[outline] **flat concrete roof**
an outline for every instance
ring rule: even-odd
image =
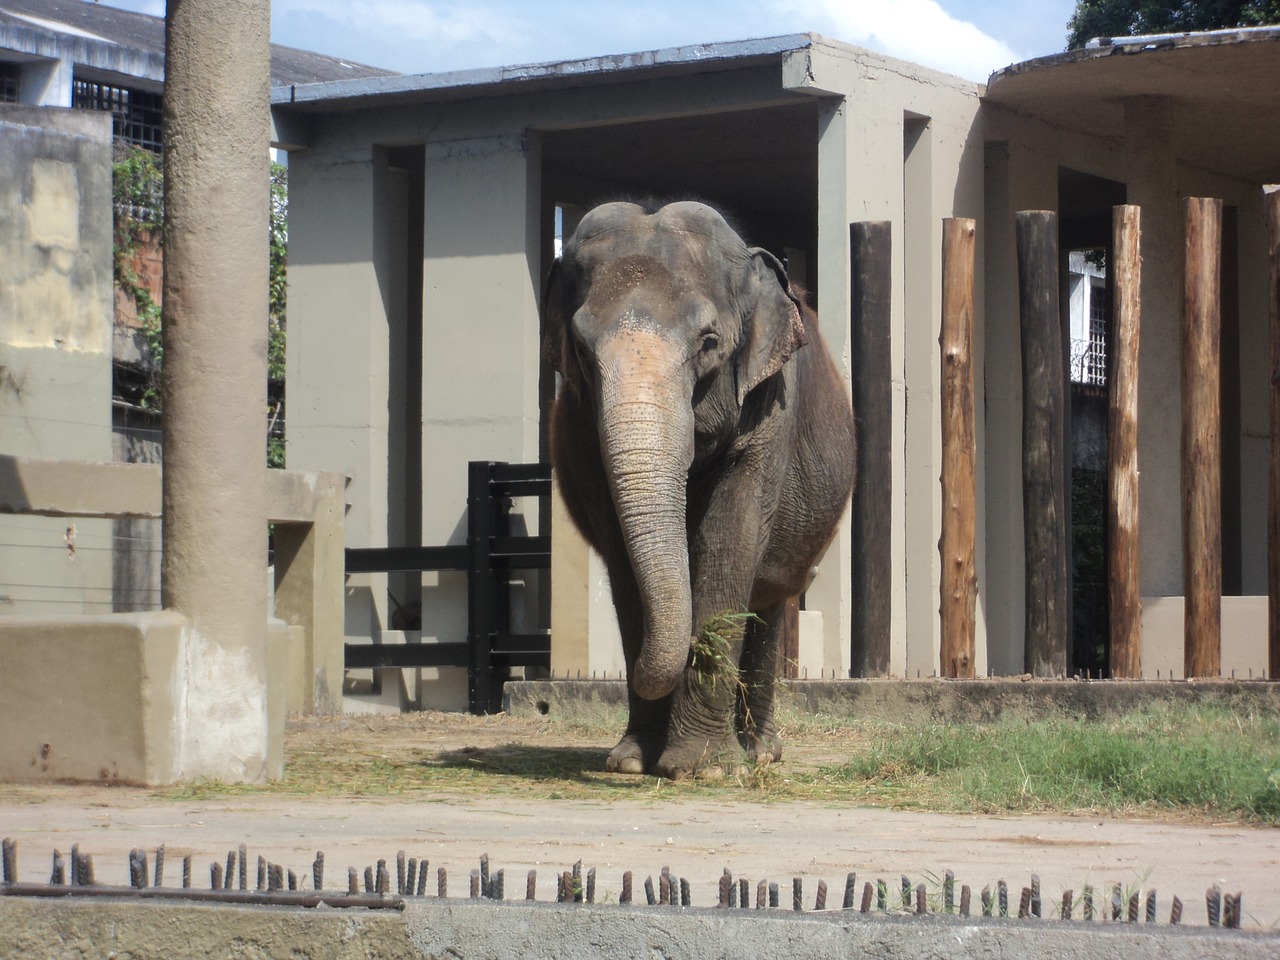
[[[798,34],[722,43],[701,44],[586,59],[456,71],[307,84],[272,91],[272,106],[335,111],[365,107],[370,98],[377,98],[379,107],[427,101],[508,95],[518,88],[522,92],[563,87],[637,80],[637,73],[649,79],[748,66],[779,59],[787,53],[806,49],[822,39],[815,34]]]
[[[1141,97],[1166,98],[1172,102],[1173,138],[1180,156],[1190,165],[1255,182],[1280,182],[1280,112],[1275,99],[1280,86],[1280,26],[1193,33],[1095,40],[1089,47],[1019,63],[991,75],[984,101],[1058,126],[1120,140],[1124,134],[1124,101]]]

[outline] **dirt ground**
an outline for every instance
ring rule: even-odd
[[[1069,888],[1079,905],[1083,885],[1093,885],[1099,903],[1116,882],[1127,891],[1157,889],[1160,920],[1165,921],[1173,894],[1185,901],[1185,922],[1205,922],[1204,890],[1216,882],[1228,891],[1243,891],[1244,924],[1256,928],[1280,927],[1280,831],[1271,828],[1123,820],[1105,817],[1006,817],[949,815],[825,804],[739,799],[730,788],[711,796],[676,796],[662,781],[632,778],[615,791],[575,790],[574,779],[593,784],[617,730],[559,726],[526,719],[426,713],[391,717],[351,716],[293,722],[289,728],[287,754],[294,765],[342,760],[353,771],[404,761],[459,769],[522,747],[569,757],[578,772],[566,778],[562,797],[543,781],[536,796],[501,778],[464,777],[407,793],[299,794],[280,789],[159,791],[141,788],[48,784],[0,786],[0,834],[19,842],[19,880],[46,882],[53,849],[67,853],[74,843],[93,855],[99,883],[126,883],[129,850],[166,845],[166,884],[178,884],[183,855],[193,853],[196,883],[208,882],[210,864],[245,843],[252,863],[260,855],[297,872],[307,887],[316,851],[326,853],[325,888],[345,888],[347,871],[387,859],[393,872],[397,850],[430,861],[429,893],[436,892],[437,868],[447,868],[450,896],[466,896],[470,872],[487,852],[494,871],[505,870],[507,897],[523,897],[527,871],[538,870],[538,899],[554,898],[554,876],[579,861],[597,870],[597,899],[617,898],[624,870],[634,871],[637,898],[647,875],[656,879],[663,865],[691,882],[695,905],[713,904],[720,873],[778,882],[787,900],[793,876],[803,878],[805,905],[811,907],[819,878],[830,887],[829,904],[839,907],[847,873],[856,872],[858,885],[883,878],[896,891],[903,875],[936,893],[948,868],[977,895],[983,886],[1006,879],[1015,905],[1019,890],[1039,875],[1047,915]],[[831,734],[789,738],[780,774],[839,759],[847,744]]]

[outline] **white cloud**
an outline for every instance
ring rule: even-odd
[[[1005,43],[985,33],[975,25],[950,14],[935,0],[782,0],[781,4],[790,14],[808,18],[822,32],[834,38],[873,49],[891,56],[971,79],[985,81],[991,72],[1020,59],[1017,53]]]

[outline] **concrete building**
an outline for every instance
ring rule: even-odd
[[[0,242],[5,250],[0,275],[0,454],[43,458],[160,463],[159,423],[153,411],[138,406],[135,384],[150,361],[132,304],[113,294],[112,163],[129,146],[160,151],[164,78],[165,20],[83,0],[0,0]],[[0,519],[0,614],[70,614],[159,609],[160,601],[160,536],[158,520],[140,518],[68,520],[28,516]],[[272,48],[272,82],[282,85],[390,75],[388,71],[277,45]],[[139,268],[158,304],[161,274],[158,240],[143,252]]]
[[[459,544],[463,537],[468,460],[544,461],[552,378],[539,361],[538,294],[558,241],[586,206],[619,194],[699,196],[731,211],[751,241],[787,257],[792,275],[816,293],[824,335],[850,375],[850,222],[883,219],[892,223],[892,397],[891,422],[891,675],[925,677],[939,668],[941,222],[951,216],[977,220],[976,340],[978,415],[978,673],[1023,673],[1023,557],[1019,348],[1013,213],[1027,208],[1057,211],[1065,277],[1067,251],[1107,247],[1111,204],[1143,205],[1145,323],[1141,382],[1142,591],[1149,601],[1144,662],[1147,675],[1180,675],[1181,619],[1163,620],[1182,594],[1178,441],[1180,197],[1211,194],[1227,202],[1223,353],[1226,594],[1225,629],[1223,669],[1260,672],[1265,664],[1265,542],[1267,407],[1264,185],[1280,180],[1280,125],[1270,99],[1280,77],[1280,30],[1259,30],[1121,41],[1006,68],[982,86],[810,34],[554,64],[295,86],[274,94],[275,138],[291,158],[289,465],[349,473],[348,545]],[[526,516],[531,530],[550,523],[553,539],[553,671],[588,675],[620,670],[603,573],[556,509]],[[346,633],[378,642],[400,642],[396,608],[421,603],[421,640],[456,641],[465,637],[465,578],[444,574],[349,578]],[[806,598],[800,657],[808,674],[850,672],[852,540],[847,520]],[[445,678],[392,695],[425,706],[457,705],[456,682]]]

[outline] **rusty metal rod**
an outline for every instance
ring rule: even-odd
[[[355,896],[337,896],[314,892],[295,892],[283,891],[267,894],[256,891],[227,890],[222,888],[207,890],[149,887],[142,888],[107,886],[75,887],[23,883],[0,886],[0,895],[40,898],[77,897],[96,897],[126,899],[158,899],[315,907],[322,906],[404,910],[405,902],[397,897]]]

